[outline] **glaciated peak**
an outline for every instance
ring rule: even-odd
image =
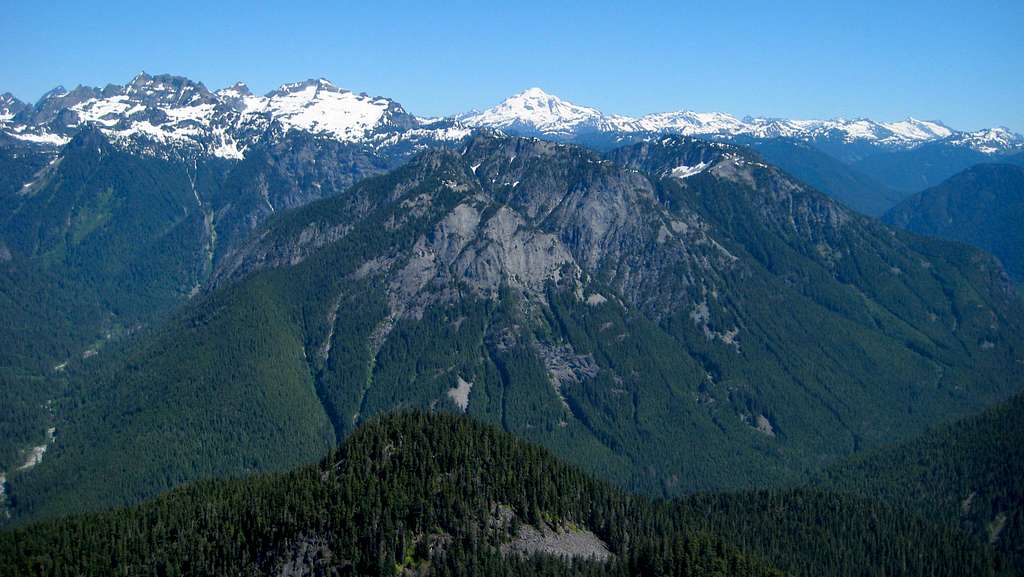
[[[919,140],[928,140],[945,138],[951,135],[952,131],[940,122],[920,120],[909,116],[906,120],[898,122],[884,124],[883,126],[892,132],[894,136],[912,141]]]
[[[1013,132],[1005,127],[999,126],[970,132],[956,133],[948,140],[952,143],[967,146],[985,154],[993,154],[1006,151],[1024,149],[1024,136]]]
[[[296,129],[316,134],[322,134],[346,141],[354,141],[362,139],[375,130],[386,125],[390,125],[399,117],[409,116],[401,108],[387,98],[358,94],[338,87],[326,79],[320,78],[282,85],[279,89],[268,94],[263,100],[263,110],[271,115],[285,130]],[[410,118],[402,120],[410,126],[414,121]]]
[[[546,92],[542,89],[538,87],[531,87],[512,97],[513,98],[545,99],[561,100],[557,98],[557,97]]]
[[[566,133],[584,124],[599,122],[604,116],[596,109],[577,105],[561,99],[535,87],[521,92],[506,99],[496,106],[477,114],[464,117],[463,122],[471,126],[487,126],[495,128],[524,127],[543,133]]]

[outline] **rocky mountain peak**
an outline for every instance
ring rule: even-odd
[[[0,95],[0,122],[6,121],[11,119],[20,112],[29,108],[27,104],[14,97],[9,91]]]
[[[201,82],[196,82],[184,77],[168,74],[161,74],[153,76],[143,72],[134,78],[125,88],[123,94],[134,100],[149,106],[167,106],[172,107],[193,106],[215,102],[216,98]]]
[[[422,124],[393,100],[344,90],[323,77],[283,85],[266,96],[255,96],[243,82],[213,93],[202,83],[181,76],[140,72],[126,86],[110,85],[103,89],[81,86],[70,92],[62,88],[54,89],[28,111],[4,113],[4,134],[15,140],[50,146],[66,144],[79,128],[88,124],[99,126],[116,146],[149,155],[168,157],[181,155],[204,154],[233,159],[243,158],[247,149],[259,142],[278,141],[291,131],[346,143],[365,144],[379,140],[378,146],[397,147],[405,154],[422,146],[421,142],[454,141],[463,138],[470,131],[448,120],[420,130]]]
[[[252,92],[246,83],[239,81],[229,87],[221,89],[216,92],[219,96],[226,97],[239,97],[252,96]]]
[[[332,82],[324,78],[311,78],[306,80],[298,82],[283,84],[277,89],[266,94],[266,98],[282,97],[295,94],[304,94],[311,98],[316,96],[321,92],[347,92],[347,91],[334,85]]]

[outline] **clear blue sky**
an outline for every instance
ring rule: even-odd
[[[1024,0],[875,1],[577,2],[542,1],[470,2],[252,2],[233,0],[154,2],[62,2],[3,0],[0,22],[0,89],[32,102],[54,85],[124,83],[139,71],[180,73],[218,88],[242,79],[261,94],[284,82],[323,76],[346,88],[394,98],[416,115],[437,115],[493,105],[506,96],[534,85],[573,101],[613,113],[632,114],[679,109],[790,117],[868,116],[882,121],[909,117],[942,120],[962,130],[1002,124],[1024,133]]]

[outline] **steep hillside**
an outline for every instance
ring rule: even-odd
[[[96,354],[109,342],[135,333],[200,293],[224,255],[236,249],[260,223],[277,212],[335,195],[367,176],[383,173],[407,161],[416,148],[407,142],[381,148],[293,130],[264,141],[250,142],[245,159],[226,159],[171,147],[140,151],[127,149],[124,142],[112,142],[107,132],[86,124],[62,148],[54,149],[15,142],[0,146],[0,322],[0,376],[6,380],[4,411],[18,411],[4,422],[36,423],[0,436],[0,472],[20,464],[45,433],[48,416],[45,406],[61,390],[62,369],[70,359]]]
[[[462,417],[409,413],[372,420],[354,432],[347,442],[320,462],[283,474],[192,484],[134,508],[77,517],[0,533],[0,575],[240,575],[679,575],[782,576],[769,563],[799,576],[836,577],[853,574],[916,576],[1000,575],[997,557],[961,536],[887,509],[833,496],[797,494],[734,496],[670,503],[630,496],[555,460],[545,451]],[[741,529],[739,511],[757,534]]]
[[[480,135],[458,151],[432,150],[390,174],[364,181],[341,195],[274,217],[249,241],[223,259],[211,290],[162,327],[118,349],[69,365],[69,394],[57,403],[56,441],[42,463],[8,483],[15,517],[29,518],[128,503],[196,478],[292,466],[315,458],[368,417],[400,407],[424,407],[468,413],[540,444],[603,477],[648,493],[673,495],[700,489],[762,487],[795,481],[853,451],[912,436],[939,422],[968,414],[1019,391],[1022,373],[1021,302],[992,258],[974,249],[899,233],[843,207],[739,147],[672,138],[630,147],[603,158],[585,149],[536,140]]]
[[[918,193],[886,213],[884,220],[893,225],[916,233],[967,243],[989,251],[999,259],[1013,278],[1018,281],[1024,279],[1024,167],[1007,164],[980,164],[953,176],[941,184]]]
[[[822,191],[851,208],[869,216],[880,216],[904,198],[906,194],[897,192],[868,175],[825,153],[815,146],[798,140],[788,139],[769,139],[750,142],[751,146],[768,162],[786,171],[802,181]]]
[[[855,493],[894,504],[903,504],[932,518],[960,525],[981,541],[991,543],[1013,563],[1017,574],[1024,572],[1024,396],[1018,396],[973,418],[930,431],[918,439],[896,446],[874,450],[828,468],[820,477],[818,486]]]

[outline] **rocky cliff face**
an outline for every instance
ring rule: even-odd
[[[217,277],[238,277],[238,273],[301,262],[310,253],[339,238],[369,210],[424,184],[427,174],[443,164],[448,175],[441,184],[465,198],[417,240],[408,256],[372,266],[376,271],[388,270],[394,276],[387,282],[394,315],[407,310],[421,311],[433,298],[416,302],[419,294],[432,294],[447,286],[461,285],[481,297],[494,298],[506,287],[541,300],[549,282],[580,292],[589,278],[610,285],[638,308],[651,304],[652,295],[667,303],[679,297],[678,291],[732,267],[737,259],[709,234],[710,226],[699,213],[687,209],[671,210],[659,201],[655,183],[637,170],[616,164],[584,149],[532,139],[482,136],[469,140],[462,151],[429,153],[400,171],[404,178],[393,180],[393,187],[372,197],[358,188],[333,202],[346,205],[348,215],[330,225],[311,221],[284,240],[269,229],[229,258]],[[434,201],[433,193],[403,200],[400,208],[413,214],[425,212]],[[719,153],[715,169],[733,175],[730,158]]]

